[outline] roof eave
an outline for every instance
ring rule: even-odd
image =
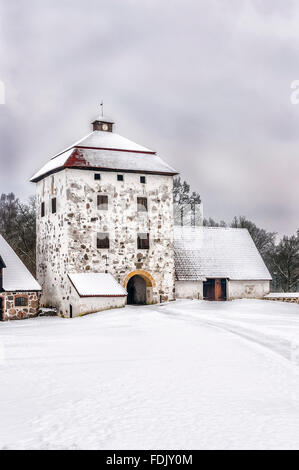
[[[7,293],[12,292],[41,292],[42,290],[42,288],[36,289],[37,288],[31,289],[6,289],[4,287],[2,291]]]
[[[109,294],[91,295],[86,295],[80,294],[76,288],[75,288],[77,292],[79,297],[82,298],[99,298],[104,297],[102,298],[109,297],[125,297],[128,295],[126,294]]]
[[[37,177],[30,178],[30,182],[36,183],[48,176],[63,170],[67,168],[70,169],[86,170],[95,171],[118,172],[134,173],[147,174],[152,174],[170,176],[175,176],[179,174],[178,172],[169,172],[157,171],[141,170],[123,169],[117,168],[97,167],[99,166],[94,167],[86,166],[88,167],[78,166],[64,165],[49,171]]]

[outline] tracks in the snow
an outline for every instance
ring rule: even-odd
[[[257,330],[242,327],[238,324],[234,324],[231,320],[224,321],[218,319],[214,320],[210,317],[188,313],[184,314],[179,309],[174,309],[168,310],[166,307],[165,310],[156,309],[157,312],[172,315],[176,318],[185,321],[190,321],[191,320],[196,324],[216,329],[235,335],[242,339],[266,348],[271,352],[277,354],[293,364],[294,365],[299,366],[299,337],[297,341],[290,340],[274,335],[267,335]]]

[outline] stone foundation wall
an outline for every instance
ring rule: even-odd
[[[291,303],[295,303],[299,304],[299,297],[266,297],[265,296],[264,300],[274,301],[287,302]]]
[[[5,322],[5,320],[15,320],[29,318],[37,316],[39,308],[39,293],[35,292],[0,292],[0,298],[2,298],[3,308],[2,318]],[[20,298],[18,297],[23,297],[27,298],[27,306],[15,306],[16,298]]]

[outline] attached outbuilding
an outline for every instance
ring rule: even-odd
[[[65,310],[69,310],[69,317],[79,316],[108,309],[124,307],[126,303],[127,292],[115,279],[110,273],[73,273],[68,275],[70,286],[69,304],[65,306]]]
[[[0,234],[0,320],[21,319],[33,317],[38,314],[39,304],[39,298],[41,287],[31,274],[17,255],[4,238]]]
[[[212,300],[227,300],[243,298],[262,298],[270,292],[270,286],[271,276],[247,229],[216,227],[182,227],[176,226],[174,230],[174,241],[176,288],[176,298],[184,298]]]

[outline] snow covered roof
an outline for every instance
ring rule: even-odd
[[[144,152],[155,153],[154,151],[149,149],[134,142],[113,132],[109,132],[96,130],[94,131],[78,141],[69,148],[80,147],[84,147],[100,149],[108,149],[128,151]]]
[[[233,280],[271,280],[271,276],[250,235],[247,229],[228,228],[218,227],[185,227],[175,226],[174,233],[175,267],[177,280],[201,280],[204,278],[227,278]]]
[[[6,266],[3,270],[3,289],[6,291],[37,291],[41,290],[41,287],[28,270],[20,259],[9,245],[0,234],[0,255],[2,259]]]
[[[168,174],[172,175],[177,174],[176,170],[164,163],[162,159],[157,156],[156,152],[140,145],[113,132],[100,131],[96,130],[55,156],[38,171],[30,180],[37,183],[42,177],[59,170],[70,167],[75,168],[82,167],[96,169],[117,170],[155,173],[160,174]]]
[[[92,121],[95,122],[93,121],[98,121],[108,123],[114,124],[114,120],[111,118],[105,115],[103,116],[104,115],[99,115]]]
[[[122,296],[126,296],[127,294],[126,290],[120,285],[110,273],[72,273],[68,274],[69,278],[76,290],[80,297],[90,297],[95,296],[99,297]]]
[[[58,169],[63,168],[68,159],[72,154],[74,150],[75,149],[71,149],[67,151],[66,151],[55,158],[52,159],[47,163],[32,177],[31,181],[37,181],[44,175],[49,174],[54,171]]]

